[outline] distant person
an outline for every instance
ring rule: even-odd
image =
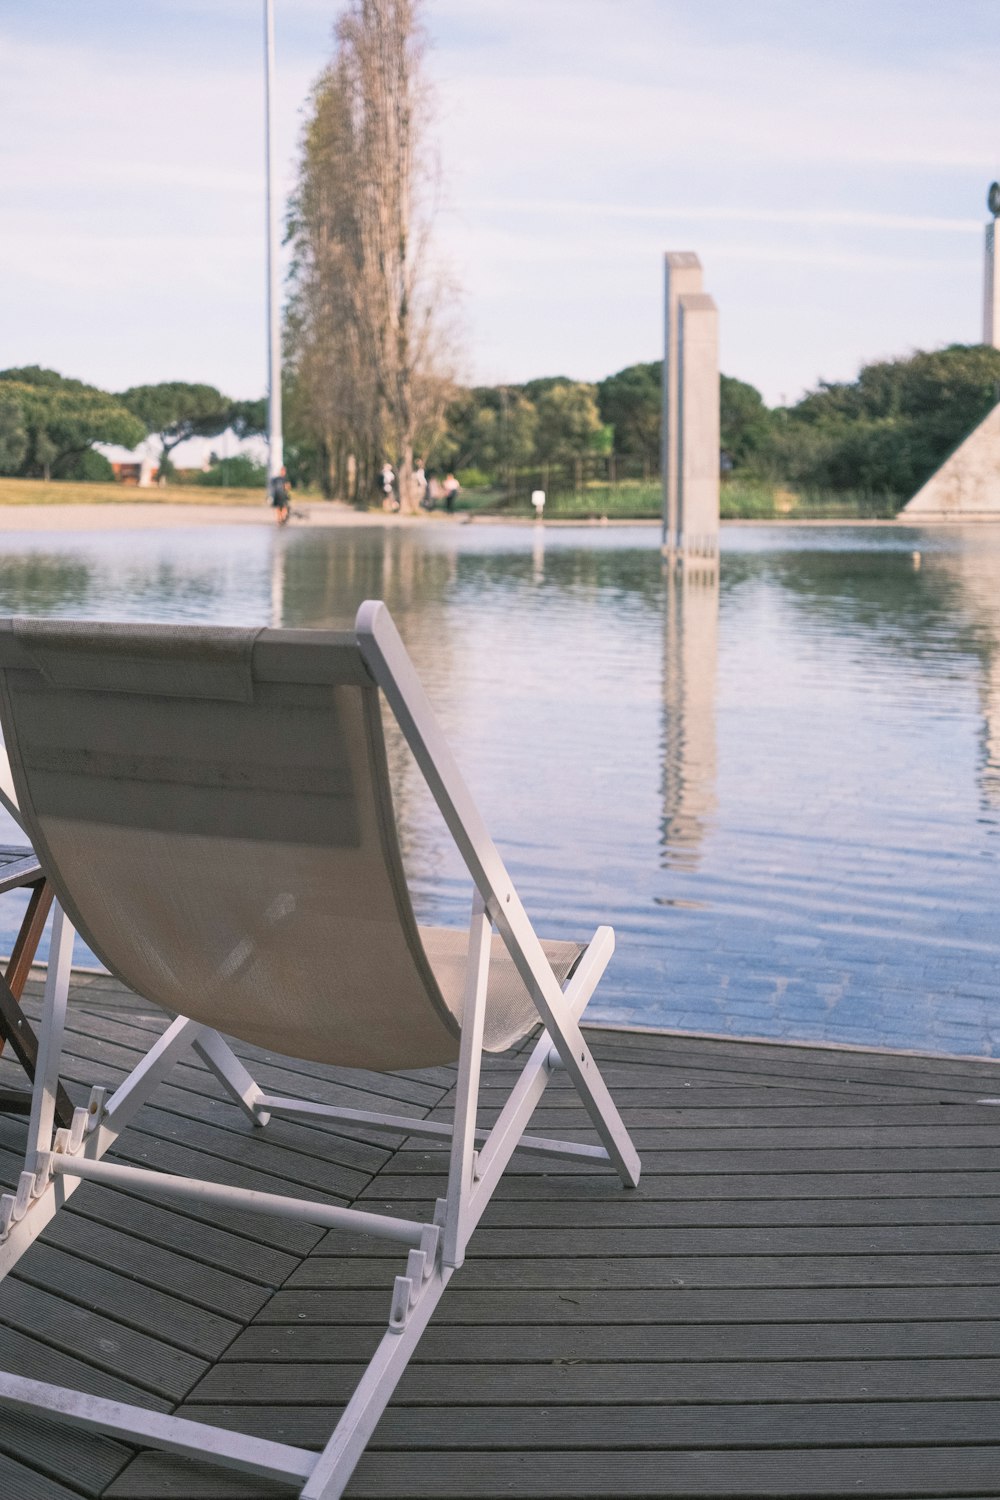
[[[282,468],[281,473],[270,480],[270,503],[275,512],[275,519],[278,526],[287,523],[290,513],[290,489],[285,468]]]
[[[445,509],[448,513],[453,513],[455,500],[461,488],[460,484],[454,474],[449,471],[443,483],[443,489]]]
[[[418,505],[422,509],[428,509],[428,480],[423,463],[419,462],[413,473],[413,485]]]
[[[441,483],[432,469],[427,475],[427,487],[426,508],[431,511],[435,509],[438,502],[443,499],[443,492]]]
[[[387,511],[394,511],[399,509],[399,503],[394,494],[395,473],[391,464],[387,461],[383,464],[380,474],[380,482],[383,499],[383,509]]]

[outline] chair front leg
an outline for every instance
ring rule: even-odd
[[[493,926],[478,888],[474,893],[469,931],[469,944],[463,1005],[458,1085],[450,1156],[442,1255],[444,1266],[456,1268],[463,1263],[466,1243],[473,1227],[469,1213],[469,1203],[474,1181],[477,1110]]]
[[[28,1172],[38,1172],[41,1156],[51,1151],[60,1086],[59,1080],[74,938],[74,928],[65,915],[60,904],[55,902],[45,986],[29,1124],[25,1167]]]

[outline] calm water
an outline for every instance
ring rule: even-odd
[[[665,578],[653,529],[560,529],[433,525],[405,530],[236,527],[122,534],[9,536],[0,552],[0,612],[319,626],[343,621],[366,596],[387,599],[530,912],[548,935],[584,934],[604,920],[616,927],[619,947],[594,1010],[607,1019],[696,1030],[1000,1055],[1000,532],[742,528],[725,532],[721,580]],[[417,777],[397,745],[405,852],[420,918],[464,922],[470,890]],[[9,944],[19,916],[19,898],[0,898],[0,944]]]

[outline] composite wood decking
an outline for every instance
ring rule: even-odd
[[[349,1494],[371,1497],[1000,1497],[1000,1113],[975,1101],[1000,1089],[1000,1068],[983,1063],[592,1030],[590,1038],[644,1160],[642,1186],[630,1194],[608,1172],[516,1158],[354,1478]],[[297,1443],[320,1445],[385,1323],[398,1250],[246,1214],[161,1206],[86,1183],[0,1287],[0,1363],[6,1368]],[[199,1065],[182,1064],[121,1140],[119,1159],[250,1186],[425,1215],[444,1186],[444,1155],[426,1145],[280,1120],[254,1132]],[[0,1413],[0,1496],[5,1500],[150,1500],[280,1496],[287,1490],[22,1417]],[[79,1103],[94,1083],[115,1084],[166,1022],[108,979],[78,975],[69,1022],[65,1083]],[[452,1072],[359,1076],[242,1050],[263,1084],[285,1093],[447,1118]],[[539,1109],[545,1131],[585,1135],[583,1114],[558,1076]],[[0,1115],[0,1180],[16,1181],[24,1119]],[[499,1058],[486,1070],[486,1109],[499,1106],[516,1064]]]

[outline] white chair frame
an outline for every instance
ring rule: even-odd
[[[58,905],[55,909],[25,1163],[16,1193],[0,1197],[0,1278],[11,1269],[83,1180],[95,1180],[153,1196],[234,1207],[390,1239],[408,1248],[405,1273],[395,1277],[387,1329],[326,1445],[319,1453],[0,1372],[0,1403],[132,1442],[300,1485],[301,1500],[334,1500],[341,1495],[445,1289],[463,1262],[467,1245],[515,1149],[613,1166],[627,1187],[639,1183],[640,1161],[577,1023],[614,952],[612,928],[598,928],[565,988],[561,989],[446,743],[385,605],[368,601],[357,614],[356,636],[367,667],[384,693],[474,882],[454,1125],[288,1099],[263,1092],[220,1034],[180,1015],[109,1099],[96,1088],[86,1109],[77,1109],[71,1130],[52,1131],[70,975],[73,929]],[[255,1125],[262,1128],[272,1115],[338,1122],[450,1142],[447,1192],[428,1224],[108,1163],[102,1158],[180,1056],[192,1048]],[[492,1129],[478,1129],[477,1110],[491,938],[496,927],[536,1005],[544,1029]],[[568,1072],[602,1143],[598,1146],[526,1135],[525,1128],[556,1066]],[[0,758],[0,797],[17,813],[10,775]]]

